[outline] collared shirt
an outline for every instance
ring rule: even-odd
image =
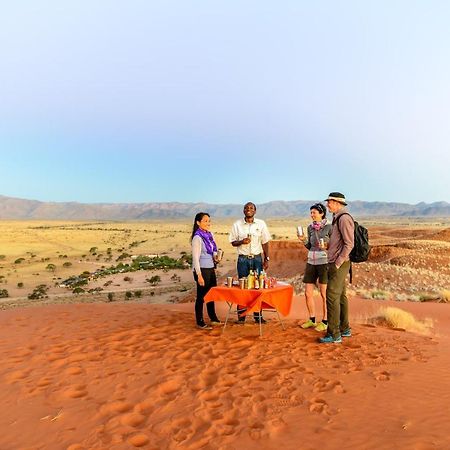
[[[332,227],[328,250],[328,261],[335,264],[338,269],[344,261],[349,261],[349,256],[354,244],[354,222],[352,217],[348,213],[347,208],[343,208],[333,216]]]
[[[233,225],[229,237],[229,242],[239,241],[251,236],[251,242],[248,244],[244,244],[236,247],[238,255],[260,255],[263,251],[262,244],[265,244],[271,240],[271,237],[268,229],[266,223],[262,220],[254,218],[253,223],[248,223],[243,219],[238,220]]]

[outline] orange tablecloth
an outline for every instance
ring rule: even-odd
[[[205,302],[218,301],[224,301],[247,307],[246,314],[259,311],[264,308],[274,308],[280,313],[285,316],[289,314],[291,307],[293,295],[293,286],[286,284],[279,284],[273,288],[267,289],[242,289],[235,287],[218,286],[211,288],[205,297]]]

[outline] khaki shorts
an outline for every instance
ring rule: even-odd
[[[303,280],[304,283],[310,283],[315,284],[318,279],[320,284],[327,284],[328,280],[328,264],[312,265],[307,262]]]

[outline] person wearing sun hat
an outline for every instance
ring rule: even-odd
[[[325,201],[329,211],[333,214],[332,227],[328,248],[328,281],[326,293],[326,297],[328,324],[327,334],[319,339],[320,343],[342,343],[342,337],[351,337],[351,329],[349,324],[348,307],[348,300],[346,294],[346,279],[350,269],[350,261],[349,256],[354,244],[354,222],[346,207],[347,203],[344,194],[337,192],[331,192]]]

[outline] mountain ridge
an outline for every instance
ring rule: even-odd
[[[197,211],[205,211],[216,217],[236,217],[242,214],[243,204],[215,204],[203,202],[184,203],[180,202],[111,203],[94,203],[90,204],[77,202],[47,202],[9,197],[0,195],[0,219],[23,220],[31,219],[48,220],[135,220],[166,218],[178,218],[193,217]],[[406,203],[392,202],[369,202],[357,200],[348,202],[350,211],[354,216],[374,217],[378,216],[407,217],[450,217],[450,203],[443,201],[429,203],[421,202],[415,205]],[[258,205],[258,217],[292,217],[308,215],[310,207],[316,200],[304,200],[284,201],[280,200],[263,203]]]

